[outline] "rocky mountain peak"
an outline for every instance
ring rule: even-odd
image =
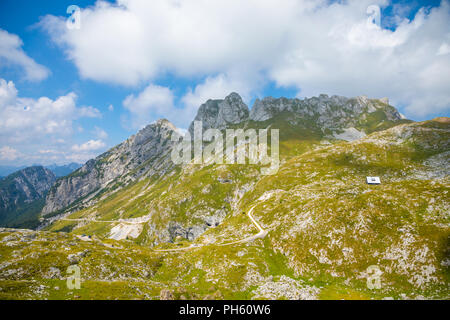
[[[166,119],[160,119],[153,123],[148,125],[142,129],[135,135],[131,136],[127,141],[128,141],[132,144],[138,145],[146,142],[150,139],[160,136],[166,137],[171,135],[172,132],[178,129],[171,122]]]
[[[211,128],[223,129],[229,124],[235,124],[247,120],[249,115],[249,110],[247,105],[243,101],[239,94],[232,92],[225,99],[209,100],[200,106],[194,121],[202,121],[204,130]],[[194,122],[192,122],[189,128],[189,132],[193,135],[193,126]]]
[[[44,196],[45,194],[50,188],[56,179],[55,175],[52,171],[41,166],[34,166],[32,167],[28,167],[19,171],[14,179],[17,183],[27,183],[31,185],[40,197]]]
[[[128,183],[146,175],[162,174],[169,170],[173,164],[172,162],[167,160],[170,155],[171,147],[172,143],[171,138],[172,133],[176,131],[176,127],[166,119],[161,119],[148,125],[130,138],[94,159],[90,160],[82,167],[70,175],[60,179],[50,191],[47,197],[45,206],[42,212],[44,215],[50,213],[66,208],[79,199],[87,202],[93,196],[108,186],[112,186],[123,183]]]
[[[169,120],[168,120],[164,118],[156,121],[154,125],[158,127],[165,128],[169,130],[176,130],[175,124],[174,126]]]

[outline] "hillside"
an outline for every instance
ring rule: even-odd
[[[130,236],[139,237],[141,243],[153,245],[166,242],[173,242],[176,237],[193,240],[210,227],[218,224],[229,214],[235,211],[239,200],[260,178],[259,165],[230,165],[216,166],[198,165],[176,166],[167,158],[173,145],[169,137],[176,129],[167,120],[150,125],[130,139],[88,163],[68,177],[59,180],[49,193],[43,213],[51,222],[65,212],[76,212],[53,225],[50,230],[70,231],[75,228],[82,232],[109,236],[112,227],[105,223],[89,222],[100,220],[113,221],[127,218],[131,224],[116,227],[113,238],[120,239]],[[209,100],[201,106],[194,121],[202,121],[204,130],[211,128],[263,128],[280,129],[280,156],[282,161],[328,143],[335,143],[344,139],[353,140],[352,133],[360,137],[376,130],[405,122],[397,111],[385,101],[362,97],[350,98],[322,95],[316,98],[304,99],[266,98],[261,101],[257,100],[250,112],[238,94],[233,93],[222,100]],[[145,227],[142,221],[149,222],[150,228]],[[161,163],[161,170],[154,164]],[[188,131],[193,131],[193,123]],[[265,115],[270,110],[270,117]]]
[[[249,111],[235,93],[222,100],[211,100],[200,107],[196,119],[223,128],[280,128],[280,167],[276,175],[260,175],[260,165],[190,164],[176,166],[170,163],[170,134],[177,130],[166,120],[152,124],[120,145],[91,161],[68,177],[60,179],[47,198],[44,232],[2,230],[0,244],[0,283],[9,289],[2,293],[7,298],[27,297],[42,298],[91,298],[264,299],[371,299],[448,298],[449,268],[449,183],[450,123],[448,117],[416,123],[402,119],[400,114],[384,100],[320,96],[309,100],[265,98]],[[81,266],[85,289],[75,292],[62,289],[65,269],[72,262]],[[366,281],[371,275],[369,266],[375,266],[381,273],[381,288],[369,289]],[[381,185],[366,185],[366,176],[380,176]],[[31,283],[30,289],[19,288],[16,279]]]
[[[120,223],[104,223],[58,222],[52,228],[58,229],[64,223],[75,224],[72,234],[94,233],[93,240],[57,233],[37,233],[26,237],[4,229],[1,253],[5,262],[0,274],[1,282],[9,288],[4,297],[18,297],[20,291],[13,279],[38,279],[31,287],[23,287],[23,296],[64,298],[76,296],[82,299],[92,297],[210,299],[230,298],[255,299],[263,298],[314,299],[448,298],[449,266],[448,164],[450,125],[446,119],[401,125],[352,142],[343,142],[322,146],[286,161],[277,175],[260,178],[217,226],[210,227],[193,241],[175,239],[174,244],[163,244],[152,248],[135,244],[147,242],[146,235],[154,228],[153,224],[143,221],[142,233],[133,241],[106,240],[111,227]],[[57,267],[62,273],[69,263],[69,254],[78,254],[85,283],[85,290],[68,292],[57,276],[49,277],[51,263],[38,257],[49,257],[51,247],[62,249]],[[253,217],[269,232],[264,239],[231,245],[222,245],[256,234],[257,230],[244,213],[254,206]],[[377,265],[382,272],[380,289],[367,289],[367,267]],[[122,202],[115,202],[127,213],[133,206],[145,205],[145,198],[124,196]],[[368,174],[381,176],[382,184],[374,187],[364,183]],[[27,263],[12,259],[12,250],[19,250],[31,260]],[[178,183],[192,185],[192,180],[167,179],[174,189]],[[214,180],[198,180],[199,187],[215,187]],[[219,168],[202,168],[210,173]],[[206,201],[199,193],[199,203]],[[101,224],[103,229],[96,229],[95,224]],[[173,248],[180,251],[162,251]]]
[[[31,228],[36,227],[39,223],[38,218],[44,204],[44,200],[47,192],[56,180],[55,176],[50,170],[46,169],[41,166],[29,167],[18,171],[0,180],[0,225],[10,227],[26,227]]]
[[[42,213],[46,215],[58,213],[72,205],[88,202],[94,197],[104,192],[117,189],[122,185],[129,183],[144,175],[150,175],[163,174],[171,167],[171,163],[167,160],[170,154],[171,134],[177,129],[166,120],[161,120],[146,127],[124,142],[96,158],[89,161],[79,169],[69,175],[58,180],[49,192]]]
[[[154,236],[163,242],[171,239],[178,229],[185,227],[179,224],[186,224],[183,217],[192,218],[188,211],[193,209],[199,217],[195,226],[189,221],[194,231],[194,237],[203,231],[206,226],[219,222],[230,210],[236,200],[258,179],[257,166],[221,166],[221,172],[210,173],[210,169],[203,166],[174,166],[168,157],[173,147],[170,137],[177,129],[166,120],[148,126],[130,139],[88,163],[67,177],[60,179],[48,194],[43,212],[44,217],[49,217],[52,221],[54,216],[88,207],[87,216],[96,210],[98,201],[113,203],[121,198],[130,203],[129,194],[145,199],[147,207],[160,208],[169,208],[161,218],[161,209],[156,209],[155,224],[166,224],[166,230],[157,230]],[[257,100],[250,112],[238,94],[233,93],[222,100],[209,100],[201,106],[194,121],[202,121],[204,130],[212,127],[221,129],[228,128],[261,128],[280,129],[280,158],[286,159],[300,154],[323,142],[332,143],[341,139],[352,140],[371,132],[405,122],[397,111],[384,100],[370,99],[364,97],[350,98],[322,95],[320,97],[307,99],[266,98],[261,101]],[[145,208],[134,206],[133,209],[111,211],[102,219],[135,218],[151,214]],[[196,180],[205,178],[214,182],[214,199],[208,199],[207,190],[203,191],[204,196],[199,196]],[[179,183],[181,189],[167,196],[169,203],[150,204],[151,199],[163,202],[165,198],[159,196],[171,182],[181,180],[187,184]],[[205,198],[206,203],[199,210],[196,198]],[[234,181],[234,183],[220,183],[222,179]],[[83,211],[76,216],[86,216]],[[193,131],[193,123],[188,131]],[[206,220],[199,224],[199,220]]]

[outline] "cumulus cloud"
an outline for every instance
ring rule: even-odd
[[[17,35],[11,34],[4,30],[0,29],[0,68],[3,65],[14,65],[18,66],[22,68],[25,74],[25,79],[32,81],[39,81],[47,78],[50,72],[47,68],[37,63],[25,53],[22,49],[23,42]]]
[[[74,122],[81,118],[101,117],[100,111],[92,107],[77,107],[76,102],[76,96],[73,92],[53,100],[47,97],[41,97],[37,99],[20,97],[13,81],[0,80],[0,144],[2,160],[14,160],[20,156],[21,163],[30,163],[51,160],[63,160],[68,153],[60,151],[67,148],[67,140],[70,140],[74,132]]]
[[[282,1],[274,0],[197,0],[169,1],[119,0],[114,4],[102,1],[81,11],[81,30],[67,30],[64,17],[47,16],[39,23],[64,50],[77,67],[82,77],[104,82],[133,86],[157,79],[168,74],[183,78],[207,78],[203,83],[190,90],[182,100],[187,113],[193,105],[201,103],[209,88],[214,96],[224,88],[240,86],[239,91],[254,93],[265,79],[279,86],[297,88],[301,97],[325,93],[352,96],[364,94],[374,97],[388,96],[393,102],[404,106],[408,116],[417,117],[448,110],[450,106],[450,59],[448,47],[450,32],[450,4],[444,0],[439,7],[429,10],[421,9],[411,22],[404,17],[411,8],[394,7],[394,16],[381,17],[381,25],[389,25],[392,29],[384,29],[368,22],[367,9],[370,5],[387,6],[387,0],[354,0],[334,2],[327,1],[291,0]],[[136,110],[140,109],[138,100],[133,100]],[[152,106],[153,111],[161,112],[157,106]],[[250,73],[250,77],[235,76]]]
[[[193,89],[189,87],[178,103],[175,102],[175,93],[169,88],[152,84],[149,85],[136,95],[132,94],[126,97],[123,102],[123,107],[131,113],[128,121],[133,129],[139,129],[159,118],[165,118],[171,120],[174,124],[180,128],[187,128],[189,124],[195,116],[197,110],[200,105],[209,99],[222,99],[231,92],[239,92],[245,101],[249,101],[253,90],[242,77],[233,77],[223,74],[218,74],[220,75],[208,77]]]
[[[108,135],[106,131],[97,126],[95,126],[93,132],[95,136],[99,139],[104,140],[108,138]]]
[[[71,162],[83,163],[84,162],[95,157],[98,153],[100,151],[106,148],[106,144],[100,139],[98,140],[90,140],[84,143],[80,144],[76,144],[71,147],[71,153],[64,152],[64,158]]]
[[[76,152],[86,152],[98,150],[103,148],[107,145],[101,140],[90,140],[85,143],[80,145],[78,145],[76,144],[72,146],[72,150]]]
[[[167,71],[183,76],[218,73],[235,66],[248,67],[250,60],[255,67],[266,64],[278,51],[284,40],[283,33],[289,21],[295,18],[292,13],[302,11],[311,6],[312,1],[288,0],[282,5],[274,1],[249,0],[244,2],[237,0],[218,1],[198,0],[176,1],[157,0],[153,1],[135,0],[118,0],[116,4],[100,1],[94,6],[81,10],[81,28],[77,30],[67,30],[64,17],[46,16],[39,24],[49,32],[55,42],[64,47],[69,58],[74,61],[83,77],[100,81],[117,83],[125,85],[137,85],[140,81],[151,79]]]
[[[5,146],[0,148],[0,160],[5,160],[10,161],[15,160],[20,157],[21,153],[15,149],[8,146]]]
[[[198,107],[203,103],[209,99],[222,99],[230,93],[233,92],[238,92],[242,97],[244,101],[248,102],[254,89],[249,86],[249,81],[247,81],[238,77],[234,77],[224,74],[219,74],[219,75],[206,78],[205,81],[197,85],[194,89],[190,88],[186,94],[181,99],[188,112],[192,115],[189,119],[193,118]]]
[[[41,97],[37,99],[19,97],[18,92],[13,82],[0,79],[0,133],[1,141],[18,142],[39,142],[51,135],[60,137],[70,135],[73,131],[73,121],[82,117],[100,117],[100,111],[90,106],[86,107],[76,107],[76,100],[77,97],[75,93],[70,93],[53,100],[47,97]]]
[[[156,118],[165,117],[170,118],[175,111],[174,100],[174,94],[169,88],[151,84],[137,95],[132,94],[126,97],[123,103],[124,108],[131,112],[131,124],[133,128],[142,128]]]
[[[389,96],[392,103],[405,107],[405,113],[412,117],[423,117],[430,113],[443,112],[450,108],[450,55],[437,55],[444,39],[450,36],[450,26],[447,22],[450,17],[448,2],[443,2],[441,8],[435,8],[428,12],[420,10],[413,21],[403,20],[394,31],[382,29],[374,25],[369,25],[364,21],[342,19],[347,10],[340,8],[341,14],[337,15],[333,5],[321,10],[321,21],[325,21],[316,32],[300,34],[299,40],[313,35],[317,44],[313,47],[301,47],[284,55],[283,59],[271,72],[271,77],[281,86],[296,86],[300,91],[298,96],[307,96],[316,95],[321,92],[351,96],[363,94],[373,97]],[[302,22],[306,25],[313,22],[311,17]]]

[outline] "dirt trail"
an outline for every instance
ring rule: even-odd
[[[259,232],[252,236],[239,240],[221,244],[218,246],[227,246],[241,243],[245,243],[264,238],[267,235],[268,231],[264,230],[258,222],[253,218],[252,213],[256,205],[255,205],[246,213]],[[73,219],[65,218],[59,220],[65,221],[69,221],[84,222],[82,221],[105,223],[111,223],[134,224],[142,224],[142,221],[138,222],[121,220],[111,221],[107,220],[103,220],[87,219],[88,218],[80,219]],[[202,245],[197,245],[193,244],[193,245],[186,247],[181,248],[165,249],[153,249],[153,251],[158,252],[169,252],[184,251],[201,247],[205,246],[208,244]]]
[[[257,239],[261,239],[265,237],[267,235],[268,231],[264,230],[261,226],[254,218],[251,214],[256,206],[255,204],[247,213],[248,216],[252,222],[259,231],[258,234],[239,240],[222,244],[219,244],[219,246],[227,246],[241,243],[245,243],[253,241]],[[188,247],[169,249],[154,249],[155,252],[170,252],[183,251],[201,247],[206,246],[207,244],[205,245],[192,245]]]
[[[71,221],[82,222],[86,221],[88,222],[92,222],[103,223],[101,222],[108,223],[116,223],[133,224],[141,224],[145,222],[140,221],[138,222],[122,220],[117,220],[111,221],[107,220],[103,220],[87,219],[88,218],[80,219],[74,219],[62,218],[64,219],[59,219],[59,221]]]

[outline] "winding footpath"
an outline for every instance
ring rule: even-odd
[[[255,240],[264,238],[267,235],[268,231],[264,230],[258,222],[253,218],[252,213],[256,205],[253,205],[247,213],[247,214],[251,221],[258,230],[259,232],[252,236],[247,237],[243,239],[226,243],[220,244],[218,246],[227,246],[237,244],[250,242]],[[86,221],[90,222],[111,223],[139,224],[144,223],[142,222],[127,221],[121,220],[111,221],[107,220],[83,219],[73,219],[65,218],[59,220],[66,221],[72,221],[81,222]],[[187,247],[168,249],[153,249],[153,251],[158,252],[171,252],[184,251],[188,250],[203,247],[209,244],[199,245],[193,244]]]
[[[222,244],[219,244],[219,246],[227,246],[241,243],[245,243],[253,241],[257,239],[261,239],[265,237],[267,235],[268,231],[264,230],[261,226],[254,218],[251,214],[256,206],[255,204],[247,213],[247,214],[251,221],[259,231],[257,234],[240,240],[235,241]],[[187,247],[170,249],[155,249],[152,251],[159,252],[169,252],[184,251],[197,248],[203,247],[207,245],[208,244],[202,245],[196,245],[192,245]]]
[[[115,223],[134,224],[140,224],[144,223],[142,221],[136,222],[132,221],[118,220],[112,221],[108,220],[104,220],[86,219],[88,218],[81,219],[77,219],[61,218],[63,219],[59,219],[59,221],[70,221],[81,222],[88,221],[86,222],[109,223]]]
[[[259,231],[259,233],[255,235],[236,241],[231,242],[219,245],[221,246],[234,245],[232,244],[244,243],[253,241],[257,239],[261,239],[265,237],[267,235],[268,231],[264,230],[260,225],[254,218],[252,215],[252,211],[253,211],[256,205],[255,204],[247,213],[247,214],[252,222],[256,227]]]

